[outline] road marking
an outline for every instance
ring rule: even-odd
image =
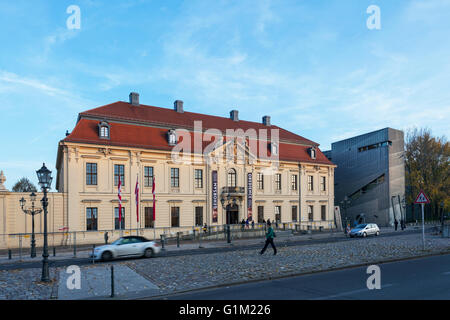
[[[344,292],[338,294],[320,297],[309,299],[312,300],[323,300],[335,298],[343,296],[350,295],[357,293],[363,292],[374,291],[379,291],[377,290],[370,290],[366,288],[362,289]],[[380,290],[385,288],[393,286],[393,284],[385,284],[384,286],[383,284]]]

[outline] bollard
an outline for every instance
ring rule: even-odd
[[[94,253],[95,249],[95,245],[94,243],[92,250],[92,263],[95,264]]]
[[[113,298],[114,296],[114,267],[115,266],[111,265],[111,296],[109,297]]]
[[[21,262],[22,260],[22,238],[23,237],[19,236],[19,258]]]
[[[201,244],[201,236],[202,236],[201,232],[198,233],[199,237],[199,248],[203,248]]]
[[[231,226],[227,225],[227,230],[226,228],[227,234],[227,243],[231,243],[231,240],[230,227]]]
[[[177,232],[177,248],[181,247],[180,246],[180,232]]]
[[[164,235],[159,236],[161,237],[161,243],[162,249],[160,250],[165,250],[164,246],[165,244]]]
[[[8,251],[8,259],[11,260],[12,258],[12,251],[10,248]]]
[[[53,255],[55,258],[56,254],[56,249],[57,248],[53,247]]]

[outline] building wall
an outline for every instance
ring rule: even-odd
[[[374,222],[382,226],[392,225],[394,219],[391,199],[392,195],[404,196],[404,161],[402,157],[404,148],[403,132],[395,129],[387,128],[334,143],[332,143],[332,150],[325,153],[337,166],[335,177],[336,185],[335,204],[341,206],[344,222],[346,217],[351,224],[359,214],[365,214],[366,222]],[[356,192],[384,174],[384,182],[377,184],[370,185],[370,189],[356,196],[350,197]],[[347,210],[342,202],[346,196],[352,200]],[[398,216],[400,208],[396,199],[394,206]],[[372,146],[391,141],[391,145]],[[359,150],[370,145],[372,149]]]
[[[267,174],[264,178],[264,190],[257,190],[257,173],[269,167],[269,163],[258,162],[242,164],[232,163],[207,165],[201,158],[197,158],[200,163],[188,164],[179,164],[172,161],[170,153],[153,150],[122,148],[118,147],[110,148],[103,145],[86,145],[70,143],[63,143],[61,161],[57,166],[58,183],[57,188],[59,192],[49,194],[49,213],[48,230],[52,233],[59,233],[49,238],[49,244],[54,245],[96,243],[102,243],[106,231],[112,240],[122,235],[137,234],[157,239],[164,233],[188,232],[193,229],[195,221],[195,206],[203,207],[203,222],[213,227],[226,224],[226,211],[218,201],[218,222],[212,223],[212,193],[211,180],[213,170],[218,170],[218,184],[219,200],[221,189],[227,185],[227,171],[233,167],[237,173],[237,186],[246,188],[239,206],[239,221],[247,218],[247,173],[253,173],[253,193],[252,208],[253,218],[257,221],[257,206],[264,206],[264,219],[275,220],[275,206],[281,206],[281,223],[292,223],[292,206],[297,206],[298,223],[327,228],[334,227],[334,166],[326,165],[312,165],[307,163],[281,162],[277,172],[282,174],[282,192],[275,191],[275,177]],[[21,212],[19,201],[21,197],[28,198],[28,194],[5,192],[0,194],[0,229],[2,233],[0,240],[0,248],[17,248],[20,244],[18,234],[22,234],[22,247],[29,247],[30,236],[25,234],[31,233],[31,218]],[[114,230],[114,208],[118,207],[117,186],[114,186],[114,164],[123,164],[125,169],[125,177],[122,192],[122,205],[125,209],[125,231]],[[156,213],[155,228],[145,229],[144,214],[145,207],[153,207],[152,188],[144,185],[144,166],[153,167],[156,183]],[[98,209],[97,231],[86,231],[86,210],[89,206]],[[86,163],[97,163],[97,185],[89,187],[86,183]],[[170,211],[173,206],[180,207],[180,222],[177,228],[171,227]],[[179,168],[180,185],[177,189],[170,186],[170,168]],[[203,188],[195,188],[194,169],[203,169]],[[134,191],[137,178],[140,186],[140,201],[139,206],[140,218],[138,223]],[[307,191],[307,175],[314,176],[314,191]],[[314,220],[309,222],[306,210],[309,205],[314,206]],[[298,174],[297,182],[299,191],[291,190],[291,177]],[[42,213],[36,220],[36,232],[43,231]],[[319,190],[321,176],[326,177],[326,191]],[[322,221],[321,212],[321,205],[326,205],[326,219]],[[42,235],[37,235],[37,246],[42,245]]]

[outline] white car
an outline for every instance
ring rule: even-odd
[[[153,241],[147,239],[143,237],[137,236],[129,236],[125,237],[122,237],[115,241],[111,244],[102,246],[95,248],[93,253],[90,254],[90,258],[97,260],[101,260],[106,261],[118,258],[133,257],[144,257],[148,258],[152,257],[160,252],[160,248],[158,244]]]
[[[371,223],[367,223],[369,224],[360,224],[358,225],[350,231],[349,236],[352,237],[358,237],[356,236],[362,237],[366,237],[369,235],[373,235],[377,236],[380,234],[380,230],[377,224]]]

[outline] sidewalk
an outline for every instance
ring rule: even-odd
[[[180,241],[180,247],[175,244],[164,245],[164,251],[160,254],[163,256],[172,252],[180,254],[184,251],[189,251],[201,249],[226,248],[234,247],[235,248],[252,246],[257,245],[262,245],[265,240],[264,236],[259,238],[233,239],[230,244],[225,240],[206,240],[196,241],[188,240]],[[277,237],[274,242],[281,244],[287,242],[326,239],[345,238],[344,232],[314,232],[310,234],[294,234],[290,231],[276,230]],[[87,259],[92,252],[92,248],[88,249],[77,249],[75,257],[73,248],[56,251],[56,256],[53,256],[53,251],[49,248],[49,261],[56,261],[74,259]],[[10,261],[7,254],[0,256],[0,265],[17,263],[38,262],[42,261],[42,250],[37,249],[36,258],[31,258],[29,247],[28,250],[22,250],[22,259],[15,253]],[[403,233],[400,228],[396,231],[390,227],[382,227],[380,230],[381,234],[391,234],[396,232],[399,234]],[[409,227],[404,231],[418,230],[419,226],[415,227]],[[160,241],[156,242],[161,245]]]

